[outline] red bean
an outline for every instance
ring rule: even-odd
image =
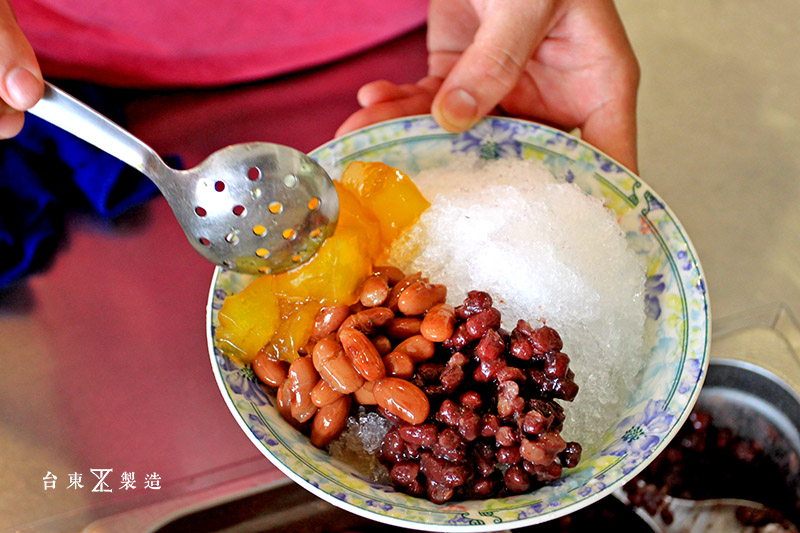
[[[405,442],[420,446],[429,447],[438,441],[438,435],[439,433],[435,425],[431,424],[421,424],[417,425],[404,425],[397,429],[401,437]]]

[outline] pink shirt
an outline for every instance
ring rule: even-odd
[[[11,0],[19,22],[35,50],[46,76],[87,80],[105,84],[134,87],[181,86],[209,86],[261,79],[325,63],[348,56],[400,35],[424,24],[428,0]]]

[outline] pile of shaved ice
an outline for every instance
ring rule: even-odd
[[[510,331],[519,319],[548,324],[560,333],[580,390],[574,402],[563,402],[567,416],[564,426],[564,439],[581,441],[587,456],[597,448],[604,433],[615,426],[643,363],[645,262],[628,247],[614,213],[603,206],[602,200],[588,196],[576,185],[557,181],[541,162],[510,159],[487,161],[469,158],[447,167],[422,171],[413,180],[431,204],[415,225],[395,241],[388,262],[408,273],[420,271],[433,282],[448,286],[448,304],[460,305],[469,290],[489,291],[503,317],[503,327]]]

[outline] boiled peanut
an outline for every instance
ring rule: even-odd
[[[374,387],[377,382],[371,381],[366,381],[361,388],[354,392],[353,396],[358,403],[362,405],[376,405],[377,402],[374,396]]]
[[[364,281],[361,288],[359,299],[361,304],[368,308],[376,307],[382,305],[388,297],[390,293],[390,288],[387,280],[380,276],[371,276]]]
[[[399,294],[397,302],[398,310],[407,316],[422,315],[434,305],[445,301],[447,294],[446,286],[434,284],[430,284],[419,279],[411,284]]]
[[[311,401],[319,408],[334,402],[344,395],[332,388],[324,379],[320,379],[312,390],[311,393]]]
[[[380,328],[384,326],[394,317],[394,313],[389,309],[385,307],[375,307],[362,310],[347,317],[340,326],[338,331],[340,332],[345,329],[352,328],[356,329],[367,335],[372,335]]]
[[[315,318],[311,333],[311,339],[317,341],[329,334],[337,331],[342,323],[351,313],[349,306],[342,305],[324,307],[320,309]]]
[[[387,300],[384,304],[387,307],[391,309],[396,309],[398,300],[400,293],[413,283],[423,278],[421,272],[416,272],[405,277],[394,285],[390,294]]]
[[[415,364],[425,361],[433,357],[435,350],[435,344],[421,335],[415,335],[399,343],[394,349],[394,351],[404,353],[410,357]]]
[[[402,340],[418,334],[420,333],[421,319],[416,317],[396,317],[391,319],[386,326],[386,334],[391,338],[397,340]]]
[[[252,370],[261,381],[268,385],[275,387],[279,386],[286,379],[288,370],[288,364],[283,361],[277,361],[269,357],[263,353],[259,353],[252,363]]]
[[[347,328],[340,331],[339,336],[342,346],[350,361],[362,377],[369,381],[376,381],[385,377],[385,368],[382,359],[377,350],[370,340],[360,331],[354,328]]]
[[[392,344],[389,338],[384,335],[376,335],[372,337],[371,336],[371,340],[382,357],[386,355],[392,351]]]
[[[338,436],[341,431],[345,427],[351,404],[351,399],[349,395],[341,397],[333,402],[320,408],[313,420],[311,427],[311,443],[320,448],[325,446]]]
[[[411,424],[419,424],[425,421],[428,416],[430,407],[427,396],[421,389],[407,380],[389,377],[377,382],[374,388],[373,393],[378,405],[388,412]]]
[[[410,379],[414,373],[414,363],[410,357],[406,354],[398,351],[393,351],[383,357],[384,364],[386,369],[386,375],[389,377],[395,377],[405,379]]]
[[[316,343],[312,356],[313,365],[324,381],[328,383],[334,390],[343,394],[353,393],[363,385],[364,380],[352,364],[338,341],[331,339],[324,339]]]
[[[435,305],[429,309],[422,320],[420,327],[420,333],[427,339],[434,342],[442,342],[453,335],[456,319],[455,311],[454,307],[445,303],[441,303]]]
[[[284,380],[282,384],[278,387],[276,397],[278,411],[287,422],[296,429],[301,429],[305,426],[299,422],[292,416],[291,409],[291,395],[288,380]]]
[[[313,366],[312,357],[298,357],[290,366],[287,374],[288,389],[291,406],[291,415],[300,422],[306,422],[313,416],[317,409],[311,399],[311,391],[319,380],[319,375]]]
[[[389,285],[394,285],[401,281],[406,275],[398,268],[393,266],[376,266],[373,270],[375,274],[383,277],[387,279]]]

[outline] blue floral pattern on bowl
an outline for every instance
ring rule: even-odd
[[[274,400],[261,389],[249,369],[240,367],[221,355],[212,338],[218,311],[226,295],[240,291],[253,278],[218,269],[212,281],[207,310],[207,332],[211,362],[221,393],[237,422],[257,448],[281,470],[312,493],[340,507],[371,519],[403,527],[433,531],[494,531],[532,525],[575,511],[611,493],[640,471],[661,452],[686,419],[697,398],[707,369],[710,334],[709,302],[701,266],[688,236],[668,207],[646,183],[613,160],[571,135],[539,124],[507,118],[486,118],[467,133],[453,134],[440,129],[429,115],[378,123],[326,144],[311,153],[336,179],[351,160],[382,161],[414,175],[422,169],[441,166],[468,152],[484,158],[521,158],[541,160],[560,180],[574,183],[588,194],[600,198],[615,212],[631,249],[647,260],[646,304],[645,365],[617,425],[605,434],[601,447],[555,483],[527,495],[438,505],[394,491],[391,487],[372,483],[350,467],[311,445],[307,438],[286,424],[274,407]]]

